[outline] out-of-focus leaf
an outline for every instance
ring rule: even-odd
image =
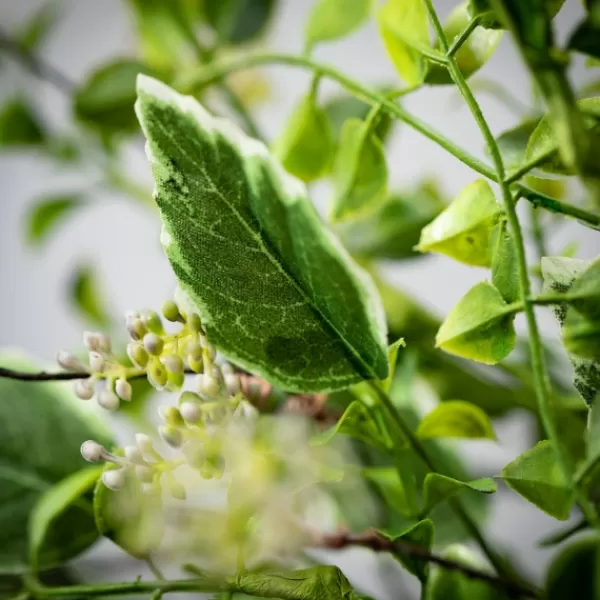
[[[83,198],[77,194],[66,194],[62,195],[45,197],[36,201],[34,205],[26,216],[26,236],[28,241],[31,245],[40,246],[51,236],[59,225],[76,210],[84,204]]]
[[[263,35],[277,4],[275,0],[204,0],[203,8],[206,19],[216,32],[219,39],[222,43],[239,44]]]
[[[543,537],[538,543],[538,547],[543,548],[553,547],[554,546],[562,543],[574,535],[589,528],[589,525],[585,519],[582,519],[573,525],[566,526]]]
[[[508,227],[507,221],[503,218],[495,227],[492,233],[492,262],[491,266],[492,276],[492,282],[507,303],[515,302],[521,297],[516,246],[512,235]]]
[[[411,512],[404,488],[397,469],[393,467],[369,467],[362,470],[363,477],[373,483],[380,492],[389,507],[399,513],[407,519],[416,517]]]
[[[490,478],[486,478],[465,482],[436,473],[430,473],[426,475],[423,486],[423,503],[422,514],[425,515],[429,514],[435,506],[447,500],[462,491],[468,489],[480,493],[488,494],[496,492],[497,486],[494,480]]]
[[[587,0],[586,4],[588,13],[584,20],[580,23],[572,34],[568,44],[568,48],[585,54],[596,59],[600,59],[600,0]]]
[[[480,18],[480,22],[482,26],[495,29],[505,27],[498,16],[494,11],[490,0],[470,0],[470,12],[472,16],[476,16]],[[558,13],[565,1],[566,0],[543,0],[543,7],[549,17],[552,18]]]
[[[470,403],[462,401],[447,401],[442,403],[424,417],[420,422],[416,432],[417,436],[422,439],[441,438],[487,439],[496,439],[492,423],[488,415],[480,408]]]
[[[69,298],[73,306],[79,313],[83,319],[99,327],[104,328],[110,324],[110,316],[107,310],[101,284],[98,280],[94,270],[90,265],[81,265],[77,267],[72,276],[69,288]]]
[[[47,134],[41,121],[34,111],[24,100],[18,99],[13,99],[4,105],[0,110],[0,148],[4,147],[23,146],[39,146],[44,144],[47,139]]]
[[[51,0],[44,3],[29,19],[20,30],[16,37],[18,42],[22,49],[28,52],[34,52],[39,46],[44,41],[55,24],[59,15],[58,4],[58,0]]]
[[[458,66],[466,79],[477,71],[490,59],[499,43],[503,32],[478,26],[473,31],[454,56]],[[444,30],[446,38],[450,44],[463,32],[471,19],[468,0],[464,0],[461,4],[455,7],[444,24]],[[444,66],[431,63],[425,79],[428,84],[453,84],[452,79]],[[439,42],[435,47],[439,49]]]
[[[360,27],[368,17],[372,2],[371,0],[316,0],[309,15],[305,35],[307,46],[310,49],[316,44],[333,40],[344,37]]]
[[[497,203],[492,190],[488,182],[484,180],[477,180],[463,189],[447,208],[443,211],[426,227],[422,231],[417,249],[422,252],[435,252],[444,254],[468,265],[489,267],[491,263],[491,250],[490,246],[492,230],[503,211],[502,207]]]
[[[563,342],[567,351],[582,358],[599,362],[600,360],[600,318],[588,318],[583,315],[574,309],[568,309],[563,330]]]
[[[541,119],[537,118],[527,120],[515,127],[505,131],[496,138],[496,142],[501,153],[506,170],[509,171],[519,168],[526,162],[526,157],[527,147],[531,136],[539,124]]]

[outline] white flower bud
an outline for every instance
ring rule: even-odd
[[[112,469],[104,471],[102,475],[102,480],[105,486],[112,490],[118,490],[122,488],[125,482],[125,469],[120,468],[118,469]]]
[[[190,423],[195,423],[201,420],[202,416],[202,412],[198,403],[186,401],[180,405],[179,409],[182,416],[184,420]]]
[[[143,456],[144,455],[152,455],[154,452],[153,444],[151,438],[147,435],[143,433],[136,433],[135,435],[136,443]]]
[[[125,456],[127,460],[133,463],[140,465],[144,465],[145,463],[143,456],[138,447],[133,445],[127,445],[124,449]]]
[[[140,490],[144,495],[151,496],[158,495],[160,492],[160,485],[153,483],[147,483],[145,482],[140,485]]]
[[[104,453],[106,452],[104,447],[95,441],[93,440],[88,440],[82,444],[80,451],[84,459],[90,462],[97,462],[103,459]]]
[[[99,351],[100,351],[106,354],[111,354],[111,339],[108,335],[103,333],[97,332],[95,335]]]
[[[220,367],[221,373],[225,376],[229,374],[234,374],[235,372],[231,364],[226,362],[224,362]]]
[[[183,361],[177,354],[172,354],[161,357],[161,362],[169,372],[179,374],[183,373],[184,369],[184,365]]]
[[[78,398],[84,400],[88,400],[92,398],[95,391],[94,380],[90,378],[86,379],[82,379],[75,381],[74,386],[74,391]]]
[[[230,395],[233,396],[240,392],[241,387],[239,378],[237,374],[233,373],[227,373],[225,376],[225,384]]]
[[[148,363],[149,358],[148,354],[143,346],[140,342],[131,342],[127,344],[127,352],[128,356],[134,365],[143,369]]]
[[[180,447],[183,441],[183,436],[181,430],[171,425],[167,425],[159,428],[159,432],[164,441],[170,446],[174,448]]]
[[[120,402],[119,397],[113,392],[110,389],[106,388],[100,392],[97,399],[97,403],[103,408],[110,411],[114,411],[118,409]]]
[[[130,401],[132,396],[132,387],[130,383],[125,379],[117,379],[115,386],[115,390],[117,394],[121,399],[126,401]]]
[[[60,366],[64,369],[68,371],[76,372],[81,371],[87,371],[86,366],[74,355],[68,351],[60,351],[57,356],[57,361]]]
[[[143,342],[144,346],[148,353],[155,356],[160,355],[163,349],[164,345],[163,339],[154,333],[148,333],[143,337]]]
[[[205,373],[204,375],[198,375],[198,389],[200,393],[208,397],[216,396],[219,392],[220,387],[217,379],[209,374]]]
[[[99,352],[95,351],[90,351],[89,356],[89,364],[92,372],[98,373],[102,373],[105,367],[105,360],[103,356]]]
[[[135,473],[140,482],[145,483],[150,483],[153,481],[154,473],[152,469],[146,466],[138,465],[135,468]]]
[[[96,351],[100,350],[100,342],[97,333],[88,331],[84,331],[83,335],[83,339],[84,345],[88,350],[92,351]]]

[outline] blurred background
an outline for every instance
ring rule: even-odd
[[[138,201],[115,185],[107,186],[99,157],[74,166],[49,159],[44,153],[33,150],[0,150],[0,348],[18,348],[49,364],[61,348],[79,348],[85,321],[73,306],[72,287],[90,284],[80,277],[92,266],[111,319],[119,319],[128,308],[159,307],[174,289],[175,280],[159,244],[160,222],[151,205],[143,197],[151,191],[151,179],[140,136],[127,143],[119,157],[120,170],[137,186]],[[122,56],[135,56],[137,45],[136,30],[126,2],[119,0],[64,0],[60,5],[60,17],[35,51],[45,62],[56,67],[67,80],[76,84],[104,62]],[[472,171],[409,127],[399,123],[394,129],[387,153],[392,188],[412,189],[426,179],[435,181],[443,198],[449,200],[474,178]],[[438,255],[382,264],[386,279],[413,295],[436,314],[444,316],[465,292],[488,274]],[[534,102],[529,80],[507,35],[491,60],[472,80],[492,131],[497,134],[517,124]],[[538,578],[552,550],[535,549],[536,540],[558,524],[502,486],[492,500],[486,531],[527,572]],[[9,56],[0,56],[0,104],[21,93],[31,100],[48,130],[66,138],[77,135],[68,93],[37,77]],[[366,84],[399,86],[398,76],[387,57],[373,22],[348,38],[316,49],[315,59],[336,65],[341,71]],[[307,91],[311,77],[305,72],[286,67],[263,68],[242,85],[254,87],[259,99],[249,108],[270,140],[280,131],[298,98]],[[478,157],[485,158],[481,136],[452,86],[423,89],[401,101],[405,107]],[[497,419],[498,442],[470,442],[459,447],[477,476],[497,474],[503,465],[533,443],[532,415],[517,409]],[[303,28],[312,0],[280,0],[261,46],[298,55],[303,50]],[[73,194],[82,197],[82,205],[44,244],[27,241],[28,217],[41,197]],[[392,563],[366,552],[352,551],[334,557],[353,581],[366,586],[380,598],[399,598],[398,588],[388,588],[380,566]],[[108,542],[77,560],[77,568],[98,577],[98,564],[111,571],[101,575],[114,579],[144,571],[134,560],[114,561],[117,551]],[[576,258],[590,259],[599,251],[593,232],[572,222],[559,227],[548,240],[548,254],[561,253],[571,242],[577,242]],[[0,21],[3,34],[15,33],[43,3],[33,0],[0,0]],[[568,0],[556,20],[559,40],[582,15],[581,1]],[[539,310],[543,333],[552,342],[558,336],[551,315]],[[504,85],[516,99],[511,106],[489,92],[495,81]],[[310,189],[318,206],[322,206],[329,193],[328,184],[319,182]],[[587,80],[583,61],[574,64],[570,77],[577,86]],[[319,95],[325,99],[337,95],[339,88],[325,80]],[[442,17],[456,4],[451,0],[436,0]],[[571,377],[566,366],[565,379]]]

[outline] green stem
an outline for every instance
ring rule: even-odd
[[[525,163],[510,173],[505,178],[505,183],[511,183],[517,181],[536,167],[548,160],[556,151],[556,147],[551,150],[543,153],[534,159]]]
[[[479,17],[474,17],[467,25],[460,35],[454,39],[453,43],[448,47],[447,55],[449,58],[454,56],[462,46],[468,39],[474,30],[479,24]]]
[[[223,64],[211,64],[201,69],[195,74],[176,83],[175,87],[184,93],[195,93],[204,87],[220,80],[228,74],[265,64],[282,64],[307,69],[321,74],[338,83],[352,94],[372,104],[380,104],[384,110],[410,126],[443,148],[473,170],[490,179],[497,181],[497,176],[493,169],[467,152],[426,123],[410,113],[387,97],[385,93],[381,93],[367,88],[341,73],[335,68],[315,62],[306,57],[276,53],[263,53],[244,56]]]
[[[573,471],[570,458],[564,446],[560,443],[558,426],[551,403],[550,387],[542,344],[533,305],[530,298],[531,290],[523,236],[509,184],[505,180],[505,170],[500,150],[483,114],[462,73],[453,57],[449,57],[448,64],[449,73],[457,86],[476,122],[485,141],[496,171],[495,175],[501,190],[503,202],[511,232],[515,241],[520,287],[529,334],[531,361],[539,412],[543,424],[553,446],[558,462],[564,473],[567,481],[572,481]],[[423,0],[441,47],[447,52],[449,48],[443,29],[431,0]]]

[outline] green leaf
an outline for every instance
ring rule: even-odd
[[[42,123],[34,111],[24,100],[18,99],[13,99],[4,105],[0,111],[0,147],[25,146],[38,146],[45,143],[47,136]]]
[[[388,370],[383,311],[371,279],[356,266],[317,216],[302,184],[283,172],[262,144],[249,138],[233,125],[211,116],[193,99],[182,97],[160,82],[144,77],[139,80],[138,114],[146,135],[157,188],[156,199],[164,223],[162,241],[183,293],[201,316],[211,343],[237,364],[290,391],[309,392],[338,390],[364,379],[386,379]]]
[[[597,535],[578,540],[565,548],[553,559],[548,568],[546,576],[545,593],[546,600],[563,600],[567,598],[577,598],[577,600],[597,600],[600,593],[600,579],[599,575],[600,555],[600,541]]]
[[[316,0],[310,13],[306,26],[305,38],[309,50],[316,44],[345,37],[360,27],[368,18],[372,2],[368,0]]]
[[[589,264],[586,268],[573,282],[568,292],[569,304],[580,313],[585,316],[593,319],[600,318],[600,258],[597,258]]]
[[[385,48],[397,71],[408,87],[418,86],[423,83],[427,70],[427,63],[419,47],[430,48],[427,13],[422,0],[388,0],[377,14],[377,21],[379,29]]]
[[[40,564],[49,565],[58,565],[79,554],[93,544],[99,537],[94,518],[92,503],[86,497],[100,476],[103,467],[90,466],[68,476],[42,494],[32,511],[29,521],[29,548],[31,565],[35,571]]]
[[[102,287],[93,268],[88,265],[80,265],[76,269],[71,278],[69,289],[69,299],[74,307],[79,313],[81,318],[99,327],[107,327],[110,323],[110,316],[105,307],[106,303],[102,291]]]
[[[488,182],[484,180],[477,180],[463,189],[447,208],[431,223],[422,230],[420,240],[417,249],[422,252],[435,252],[444,254],[466,264],[476,266],[489,267],[491,263],[491,234],[494,227],[503,211],[502,207],[497,203],[492,190]]]
[[[492,282],[501,294],[504,300],[509,304],[517,301],[521,298],[520,279],[518,268],[518,263],[516,246],[512,235],[508,228],[507,220],[503,219],[493,228],[491,245],[492,249],[492,261],[491,266]]]
[[[403,542],[418,546],[429,552],[433,544],[434,532],[434,525],[432,521],[428,519],[424,519],[404,530],[399,532],[394,532],[386,530],[380,530],[380,533],[393,542]],[[425,582],[428,578],[429,568],[428,562],[414,558],[409,556],[405,556],[400,553],[392,555],[411,573],[418,577],[421,582]]]
[[[436,346],[451,354],[486,364],[496,364],[508,356],[514,347],[516,339],[514,324],[514,306],[508,305],[494,286],[487,282],[481,282],[472,287],[452,310],[440,328],[436,337]]]
[[[563,329],[563,342],[568,352],[585,359],[592,360],[596,362],[600,362],[600,318],[588,318],[572,308],[568,309]]]
[[[55,231],[60,224],[77,209],[83,205],[83,198],[78,194],[65,194],[56,196],[48,196],[38,200],[26,216],[26,236],[28,241],[31,245],[38,246],[42,245]]]
[[[379,258],[402,259],[421,257],[421,253],[415,251],[423,228],[440,214],[444,207],[437,187],[429,182],[425,182],[412,191],[391,194],[372,215],[353,223],[341,224],[336,228],[344,243],[351,253],[367,258]]]
[[[508,596],[500,589],[493,585],[483,581],[471,578],[457,570],[450,570],[442,566],[432,565],[429,579],[423,596],[423,600],[509,600]],[[468,568],[489,572],[489,567],[475,552],[462,545],[452,545],[444,550],[441,555],[446,559],[460,564]]]
[[[366,479],[374,484],[381,494],[388,506],[400,514],[407,519],[415,517],[410,508],[403,485],[396,468],[392,467],[367,467],[362,470],[362,474]]]
[[[543,292],[549,291],[568,294],[573,283],[589,266],[591,262],[561,257],[544,257],[541,262],[542,274],[544,282]],[[573,380],[574,386],[589,407],[600,390],[600,361],[581,357],[570,353],[569,358],[573,368]],[[563,304],[555,305],[553,311],[560,325],[564,327],[568,306],[567,302]]]
[[[17,38],[19,44],[22,49],[28,52],[34,52],[47,37],[50,31],[57,21],[58,13],[58,1],[50,1],[43,4],[28,20],[18,33]]]
[[[540,123],[541,118],[535,118],[524,121],[515,127],[505,131],[496,138],[496,142],[501,153],[506,170],[509,171],[519,168],[526,162],[526,155],[528,143],[533,133]]]
[[[425,478],[423,489],[423,504],[422,515],[428,515],[434,507],[452,497],[457,493],[463,490],[468,489],[481,493],[487,494],[496,492],[497,486],[494,480],[490,478],[484,478],[467,482],[460,481],[437,473],[428,473]]]
[[[93,71],[79,89],[75,92],[74,101],[74,110],[77,117],[84,122],[91,126],[109,134],[122,133],[131,133],[137,131],[138,126],[134,111],[134,104],[136,100],[136,78],[139,73],[152,74],[153,70],[141,62],[128,59],[120,59],[112,61]]]
[[[219,39],[222,43],[239,44],[249,41],[264,34],[277,4],[275,0],[205,0],[203,4],[205,17],[215,30]]]
[[[140,559],[148,558],[149,554],[158,548],[163,537],[165,527],[162,500],[159,493],[153,494],[143,493],[140,488],[140,483],[132,469],[127,469],[125,477],[125,484],[120,490],[116,491],[110,489],[105,486],[102,479],[98,479],[94,492],[93,509],[97,528],[100,533],[111,540],[129,554]],[[117,469],[116,465],[108,464],[104,470]]]
[[[455,54],[454,57],[464,77],[468,78],[482,67],[491,58],[499,43],[503,32],[478,26],[472,32],[469,37]],[[450,44],[464,31],[471,19],[468,0],[465,0],[453,9],[444,24],[444,31],[446,38]],[[426,83],[433,84],[452,84],[453,80],[444,66],[432,63],[425,79]],[[439,50],[439,41],[436,46]]]
[[[335,425],[313,438],[311,443],[318,445],[327,443],[333,439],[335,435],[347,435],[359,440],[376,448],[383,452],[387,452],[387,445],[380,432],[371,413],[365,405],[358,401],[353,401],[347,408],[342,416]]]
[[[568,48],[585,54],[596,59],[600,59],[600,1],[596,0],[587,0],[587,16],[577,27],[573,33],[568,43]]]
[[[566,520],[569,516],[574,499],[574,492],[568,485],[557,461],[555,453],[549,441],[543,440],[519,456],[502,470],[502,476],[507,485],[517,493],[549,515],[561,520]]]
[[[22,573],[30,569],[29,558],[28,522],[33,509],[47,491],[60,482],[88,465],[80,455],[80,446],[85,440],[94,439],[105,446],[113,444],[109,432],[87,407],[83,406],[66,385],[54,382],[41,382],[31,383],[8,379],[0,379],[0,507],[0,574]],[[51,534],[38,561],[40,568],[48,567],[64,552],[75,551],[80,541],[78,528],[64,527],[65,523],[61,516],[56,536]],[[0,358],[0,363],[3,367],[34,372],[42,369],[27,359],[3,354]],[[79,509],[68,510],[64,519],[74,518],[80,524]]]
[[[540,539],[538,543],[538,547],[543,548],[548,548],[562,543],[573,536],[587,529],[590,527],[585,518],[583,518],[573,525],[568,525],[563,528],[556,530]]]
[[[317,179],[325,175],[330,171],[335,149],[332,130],[324,110],[316,104],[315,94],[310,92],[296,107],[282,133],[273,146],[272,150],[274,155],[282,164],[289,173],[307,182]]]
[[[334,195],[332,203],[331,220],[336,221],[356,219],[374,212],[386,198],[388,173],[385,155],[381,142],[371,131],[371,122],[351,119],[344,124],[335,163],[333,175]]]
[[[482,409],[470,403],[456,400],[457,401],[446,401],[440,404],[431,412],[426,415],[420,422],[416,432],[417,436],[422,439],[441,438],[486,439],[496,440],[496,438],[490,418]]]
[[[496,13],[493,9],[490,0],[470,0],[470,11],[472,15],[480,18],[480,24],[485,27],[496,29],[505,27]],[[565,1],[566,0],[542,0],[543,8],[546,13],[551,19],[558,13]]]

